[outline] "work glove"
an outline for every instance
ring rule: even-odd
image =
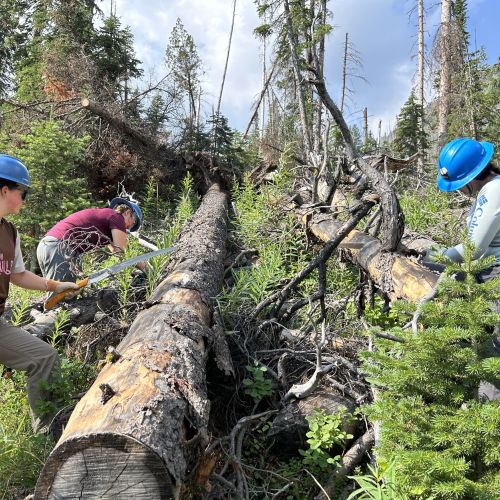
[[[74,298],[81,290],[76,283],[72,282],[63,282],[49,279],[47,282],[47,287],[48,291],[53,292],[56,294],[68,289],[74,289],[76,292],[71,292],[66,295],[66,298],[69,299]]]
[[[59,293],[67,289],[72,289],[79,290],[79,288],[77,284],[73,282],[57,282],[54,292]]]

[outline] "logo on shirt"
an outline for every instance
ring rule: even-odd
[[[3,253],[0,253],[0,274],[9,275],[11,274],[11,271],[13,266],[14,260],[5,259]]]
[[[483,193],[478,199],[478,203],[480,207],[484,205],[488,201],[485,195]]]

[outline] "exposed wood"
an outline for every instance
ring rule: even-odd
[[[344,239],[338,247],[347,249],[351,260],[366,271],[381,290],[388,294],[392,298],[401,298],[412,301],[417,301],[432,291],[436,284],[438,276],[409,258],[397,253],[382,252],[382,243],[377,239],[357,230],[352,230]],[[336,237],[342,223],[322,214],[314,216],[309,225],[310,232],[323,241],[328,242]]]
[[[215,185],[209,189],[192,221],[183,232],[177,244],[179,248],[168,267],[169,273],[150,298],[149,307],[138,314],[126,336],[115,350],[119,356],[105,366],[88,392],[77,405],[60,440],[46,462],[37,484],[35,498],[116,498],[153,499],[176,498],[185,487],[187,478],[194,470],[202,450],[206,444],[209,412],[205,381],[206,345],[211,340],[213,323],[211,305],[222,284],[227,226],[227,196]]]
[[[417,153],[407,158],[397,158],[391,157],[385,154],[366,156],[362,157],[371,164],[370,165],[378,170],[385,168],[389,171],[396,172],[403,169],[416,165],[418,161],[418,153]]]
[[[354,468],[359,464],[366,453],[372,448],[375,443],[375,439],[373,430],[369,428],[361,437],[356,440],[354,444],[344,455],[331,476],[325,489],[326,494],[331,495],[335,490],[335,483],[353,472]],[[322,492],[316,498],[316,500],[322,500],[326,498]]]

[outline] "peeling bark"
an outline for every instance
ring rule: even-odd
[[[367,272],[380,289],[392,298],[401,298],[411,301],[417,301],[432,291],[436,284],[438,276],[409,258],[397,253],[382,252],[382,245],[381,241],[357,230],[353,230],[345,238],[338,247],[348,249],[349,256],[353,263],[359,266]],[[318,215],[313,217],[309,225],[310,231],[321,240],[327,242],[335,238],[342,223],[324,215]]]
[[[205,377],[206,345],[211,340],[213,323],[211,304],[221,287],[227,227],[227,196],[214,184],[205,196],[199,209],[177,243],[178,249],[169,266],[169,273],[150,298],[148,308],[139,313],[126,336],[116,348],[119,358],[105,366],[88,392],[77,405],[61,438],[45,464],[36,487],[35,498],[118,498],[124,495],[128,498],[158,499],[177,498],[186,486],[186,479],[194,470],[207,440],[207,429],[209,414]]]

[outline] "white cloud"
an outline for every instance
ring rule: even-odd
[[[332,21],[334,29],[327,43],[326,75],[329,91],[336,101],[339,97],[344,37],[347,32],[363,63],[363,68],[357,73],[368,80],[352,79],[350,85],[355,93],[346,110],[346,118],[349,123],[360,122],[364,106],[368,108],[369,121],[373,134],[377,135],[378,123],[381,119],[384,132],[394,125],[396,117],[409,95],[416,70],[416,33],[415,18],[409,19],[409,12],[416,3],[412,0],[330,0],[329,7],[334,13]],[[164,55],[172,28],[179,16],[187,30],[193,37],[205,67],[205,100],[209,110],[216,105],[225,62],[233,5],[232,0],[117,0],[117,14],[122,20],[123,25],[129,25],[135,37],[137,57],[142,61],[146,74],[151,67],[164,74]],[[261,68],[259,43],[252,32],[260,23],[253,0],[238,0],[232,45],[221,110],[228,117],[230,126],[240,129],[244,128],[250,116],[253,102],[261,87]],[[430,7],[427,24],[429,47],[439,19],[439,8]],[[485,16],[486,6],[500,3],[471,0],[470,14]],[[499,11],[498,5],[492,9]]]

